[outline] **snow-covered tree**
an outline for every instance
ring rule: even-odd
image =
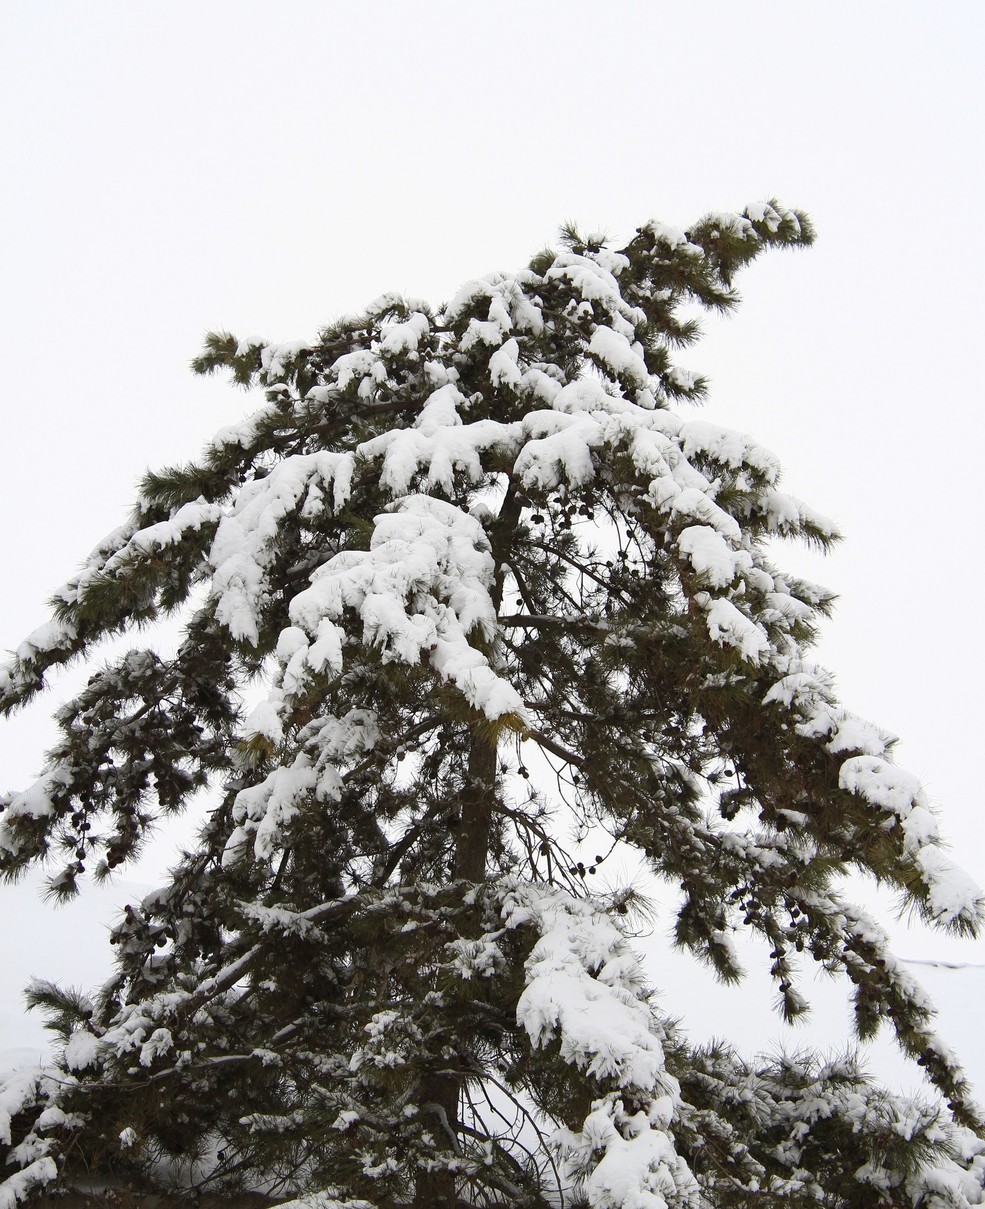
[[[57,715],[60,734],[35,785],[2,798],[0,869],[7,878],[46,861],[53,895],[71,898],[84,871],[103,878],[132,858],[157,820],[188,808],[202,811],[200,836],[156,893],[128,907],[112,932],[116,974],[90,998],[43,982],[27,992],[61,1038],[51,1067],[17,1074],[0,1089],[0,1134],[8,1149],[2,1207],[93,1178],[150,1190],[189,1177],[197,1188],[256,1187],[321,1208],[487,1205],[652,1209],[705,1204],[964,1205],[982,1200],[981,1125],[959,1065],[932,1031],[932,1008],[868,915],[843,897],[843,874],[864,870],[941,928],[972,934],[980,923],[978,892],[941,852],[936,821],[915,779],[892,762],[892,736],[844,710],[808,652],[830,595],[773,565],[775,538],[830,544],[835,526],[778,487],[777,459],[749,437],[695,417],[706,383],[671,358],[698,335],[698,310],[730,311],[736,271],[767,248],[809,245],[809,220],[775,202],[706,217],[685,231],[650,221],[619,251],[572,229],[524,270],[472,280],[442,308],[388,295],[305,343],[270,345],[214,333],[194,366],[264,392],[258,412],[214,437],[199,461],[145,475],[133,514],[53,597],[53,619],[20,646],[0,677],[0,705],[8,714],[41,691],[48,668],[89,659],[91,679]],[[611,853],[636,852],[656,878],[679,891],[675,941],[730,982],[740,976],[731,938],[744,928],[766,939],[784,1017],[807,1011],[798,971],[812,959],[851,982],[859,1038],[886,1024],[943,1096],[938,1104],[899,1099],[867,1082],[851,1059],[747,1061],[725,1046],[697,1047],[657,1009],[629,939],[641,895],[598,866]],[[155,622],[176,615],[183,629],[173,654],[147,641]],[[134,640],[104,665],[98,643],[123,633]]]

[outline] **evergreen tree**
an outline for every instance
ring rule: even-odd
[[[935,821],[915,779],[892,762],[892,737],[837,705],[829,678],[807,656],[830,595],[772,565],[773,538],[832,543],[834,525],[778,488],[777,460],[747,436],[674,411],[701,398],[706,384],[671,358],[698,336],[697,309],[732,310],[736,272],[766,248],[809,245],[808,218],[773,203],[706,217],[685,232],[651,221],[618,252],[572,229],[522,271],[471,281],[442,309],[388,295],[305,343],[271,346],[213,333],[193,368],[262,390],[265,402],[247,422],[220,432],[197,462],[145,475],[133,514],[53,597],[53,620],[23,643],[0,676],[0,705],[8,714],[41,691],[49,667],[90,659],[89,683],[57,713],[60,734],[37,784],[1,799],[0,870],[10,879],[43,860],[58,899],[126,864],[160,817],[201,808],[201,833],[159,891],[128,907],[112,932],[116,973],[92,998],[41,982],[27,992],[61,1038],[51,1067],[19,1073],[0,1089],[0,1133],[8,1151],[0,1207],[97,1178],[135,1189],[256,1187],[319,1209],[489,1205],[649,1209],[700,1204],[965,1205],[982,1199],[980,1121],[958,1064],[934,1033],[928,1000],[888,950],[885,932],[838,889],[846,871],[865,870],[939,927],[972,935],[980,923],[977,890],[942,855]],[[851,1058],[746,1061],[726,1046],[698,1048],[655,1007],[627,936],[638,894],[595,873],[608,850],[639,852],[656,877],[680,890],[675,940],[729,982],[740,976],[731,937],[742,928],[766,938],[784,1017],[801,1016],[800,966],[810,958],[851,981],[859,1038],[887,1023],[947,1105],[897,1098],[867,1082]],[[144,638],[151,624],[174,613],[184,628],[175,653],[165,656]],[[100,665],[100,639],[133,633],[126,653]]]

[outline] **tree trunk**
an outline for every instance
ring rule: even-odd
[[[463,791],[460,829],[455,853],[454,878],[477,882],[485,879],[491,825],[496,799],[497,743],[473,734],[468,766],[467,783]],[[488,533],[496,569],[490,596],[497,614],[501,608],[505,574],[508,569],[509,553],[515,528],[521,512],[517,484],[510,481],[499,514]]]
[[[497,742],[473,733],[467,771],[467,780],[461,796],[461,815],[454,856],[453,873],[454,879],[478,883],[485,879],[492,822],[496,802]],[[464,1076],[449,1073],[432,1075],[422,1082],[418,1099],[422,1112],[434,1116],[428,1123],[441,1147],[458,1144],[459,1098]],[[494,528],[492,543],[497,569],[491,596],[497,613],[501,603],[503,587],[503,552],[519,514],[515,486],[511,485]],[[454,1209],[459,1203],[456,1196],[454,1176],[442,1172],[420,1175],[415,1182],[414,1209]]]
[[[434,1074],[422,1081],[419,1093],[419,1104],[424,1123],[435,1137],[436,1150],[445,1150],[453,1146],[457,1149],[458,1110],[460,1079],[454,1075]],[[422,1173],[415,1179],[414,1209],[455,1209],[459,1202],[456,1195],[454,1174],[444,1171],[429,1173]]]
[[[461,822],[458,831],[453,870],[454,878],[474,882],[482,881],[485,875],[491,825],[495,800],[496,744],[477,737],[473,738],[468,767],[468,779],[461,798]],[[459,1146],[459,1097],[464,1075],[452,1072],[431,1074],[422,1081],[418,1094],[418,1101],[423,1118],[436,1140],[436,1148],[445,1149]],[[415,1182],[414,1209],[454,1209],[459,1203],[456,1195],[454,1175],[444,1172],[419,1174]],[[452,1066],[453,1059],[443,1065]]]
[[[461,798],[461,817],[455,853],[454,874],[455,879],[479,882],[485,878],[488,855],[490,831],[495,804],[497,744],[473,735],[468,767],[468,779]]]

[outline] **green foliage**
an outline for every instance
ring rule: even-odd
[[[806,1205],[935,1209],[940,1187],[979,1180],[978,1115],[959,1065],[933,1034],[930,1004],[890,953],[880,928],[841,896],[839,880],[854,868],[871,874],[938,926],[972,934],[980,923],[977,897],[941,859],[920,788],[892,763],[892,739],[836,704],[829,679],[805,657],[832,596],[773,565],[776,538],[830,546],[835,526],[779,490],[777,460],[747,437],[673,412],[703,396],[707,383],[674,360],[700,334],[693,309],[733,310],[736,273],[768,247],[807,247],[815,237],[807,217],[772,202],[677,230],[649,222],[620,250],[571,226],[524,271],[472,281],[443,309],[389,295],[304,344],[266,345],[212,332],[193,368],[263,393],[257,412],[212,440],[198,461],[145,474],[129,524],[110,536],[53,599],[54,616],[0,673],[0,709],[9,713],[39,693],[49,667],[90,659],[89,683],[57,713],[59,734],[37,785],[0,799],[0,876],[48,861],[52,895],[70,898],[86,871],[104,877],[133,858],[158,818],[203,808],[200,834],[158,891],[129,906],[112,931],[116,973],[92,998],[37,982],[28,995],[61,1039],[53,1070],[2,1092],[12,1111],[13,1196],[99,1177],[150,1192],[182,1179],[200,1191],[262,1185],[278,1196],[317,1192],[325,1205],[430,1206],[655,1205]],[[729,983],[742,977],[731,939],[744,929],[766,940],[780,1014],[791,1022],[809,1010],[801,969],[812,959],[852,984],[858,1038],[887,1023],[949,1104],[939,1110],[876,1089],[850,1060],[746,1063],[726,1047],[696,1048],[656,1010],[624,936],[644,896],[607,876],[606,859],[622,845],[637,850],[654,876],[678,890],[675,941]],[[101,667],[93,661],[99,641],[140,629],[152,637]],[[184,625],[174,656],[154,650],[154,622],[170,613]]]

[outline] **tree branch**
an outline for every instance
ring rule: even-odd
[[[524,733],[524,737],[533,741],[541,747],[576,767],[583,767],[586,762],[584,757],[567,749],[541,732],[531,730]]]

